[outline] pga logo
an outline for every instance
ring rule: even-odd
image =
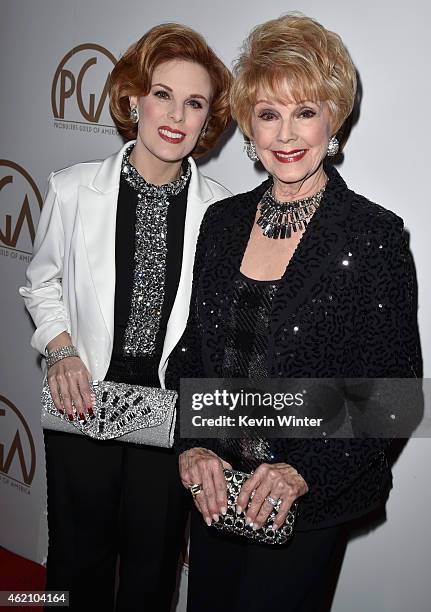
[[[35,182],[25,168],[10,160],[0,159],[0,246],[28,254],[32,253],[36,229],[43,203],[41,195]]]
[[[55,119],[73,122],[113,126],[108,107],[108,91],[110,74],[113,67],[116,63],[116,58],[107,49],[100,45],[91,43],[86,43],[75,47],[64,56],[57,67],[52,83],[51,98],[52,111]]]
[[[0,395],[0,472],[9,478],[26,486],[30,486],[34,478],[36,467],[36,453],[34,440],[30,429],[22,413],[9,399],[4,396]]]

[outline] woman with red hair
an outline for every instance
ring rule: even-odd
[[[31,343],[46,359],[48,383],[55,406],[72,420],[91,417],[94,405],[88,380],[105,380],[162,388],[169,356],[185,328],[190,300],[193,260],[200,223],[208,205],[230,194],[224,187],[202,175],[193,160],[212,149],[230,120],[229,101],[230,73],[200,35],[185,26],[171,23],[154,27],[129,49],[114,67],[110,83],[110,108],[120,132],[129,140],[119,152],[101,162],[84,162],[52,174],[35,241],[33,259],[27,270],[27,284],[20,291],[37,328]],[[117,558],[119,554],[119,582],[116,610],[170,611],[187,507],[172,450],[115,441],[103,441],[45,429],[49,541],[46,590],[69,590],[71,610],[113,610]]]

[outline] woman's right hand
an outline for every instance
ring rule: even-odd
[[[179,469],[182,482],[185,488],[189,489],[194,484],[201,484],[202,490],[194,496],[194,501],[197,508],[201,513],[208,526],[211,526],[212,520],[217,521],[220,513],[226,514],[227,506],[227,487],[223,472],[223,468],[228,469],[232,469],[230,465],[219,457],[213,452],[205,448],[195,447],[182,453],[179,458]]]
[[[67,412],[69,420],[73,421],[74,415],[73,409],[74,407],[80,419],[93,416],[93,409],[95,405],[95,397],[92,393],[89,383],[92,379],[88,370],[82,360],[78,357],[66,357],[53,365],[49,368],[47,378],[53,401],[56,408],[62,413]]]

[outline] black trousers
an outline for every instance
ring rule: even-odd
[[[345,548],[346,530],[339,526],[305,532],[297,532],[289,543],[282,546],[260,545],[236,536],[226,536],[214,529],[207,527],[199,513],[193,508],[191,522],[190,562],[187,612],[267,612],[274,609],[283,612],[326,612],[329,608]]]
[[[189,499],[179,480],[176,457],[173,451],[125,443],[92,440],[76,435],[45,431],[48,498],[48,523],[49,537],[46,590],[70,590],[71,610],[83,612],[96,609],[108,612],[114,610],[117,559],[119,555],[119,582],[116,611],[169,612],[175,588],[179,553],[184,541],[184,531]]]

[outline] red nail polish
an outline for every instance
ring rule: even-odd
[[[68,417],[70,421],[73,421],[73,415],[69,414],[68,413]]]
[[[86,410],[88,410],[88,413],[90,417],[94,417],[94,413],[91,407],[90,407]]]

